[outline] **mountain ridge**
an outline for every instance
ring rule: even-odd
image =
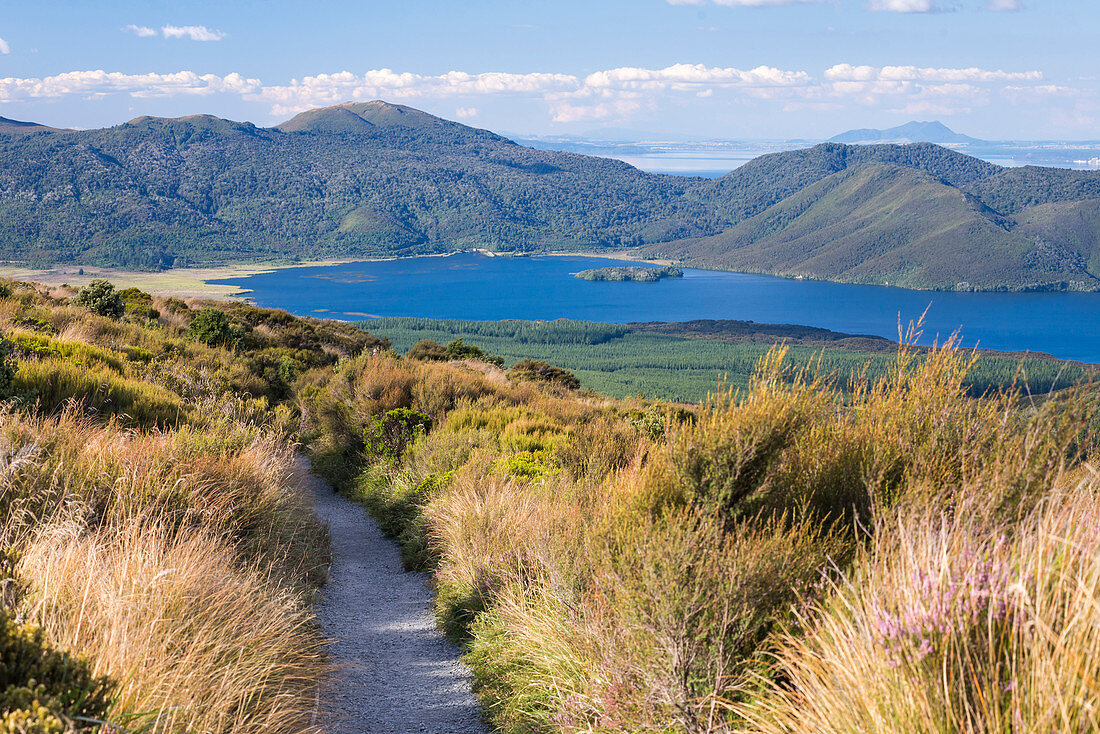
[[[973,144],[986,142],[967,135],[956,132],[939,121],[911,121],[901,125],[884,129],[863,128],[850,130],[831,137],[827,142],[832,142],[853,144],[896,143],[900,144],[922,142],[941,144]]]
[[[761,156],[715,180],[645,173],[619,160],[529,148],[497,134],[379,100],[306,110],[271,128],[204,115],[167,118],[144,116],[106,129],[0,135],[0,259],[35,264],[69,263],[155,268],[214,262],[421,255],[474,248],[508,252],[637,248],[638,255],[679,258],[690,265],[938,289],[1099,289],[1094,273],[1100,273],[1100,173],[1033,167],[1007,169],[932,143],[857,145],[831,143]],[[888,206],[881,193],[890,191],[902,208]]]

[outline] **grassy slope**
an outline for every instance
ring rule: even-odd
[[[307,606],[325,564],[325,538],[288,476],[295,436],[309,442],[318,467],[369,506],[403,545],[408,565],[434,570],[437,612],[444,629],[467,645],[487,713],[503,732],[844,732],[880,727],[891,731],[1092,730],[1099,726],[1100,687],[1092,674],[1100,655],[1099,507],[1093,473],[1080,463],[1095,447],[1088,392],[1079,391],[1019,410],[1016,394],[968,398],[973,359],[951,351],[895,354],[880,379],[846,387],[790,366],[783,351],[766,354],[745,391],[689,410],[572,392],[557,385],[515,380],[482,363],[423,363],[386,353],[378,339],[347,324],[302,319],[241,304],[214,304],[230,321],[234,347],[199,344],[188,330],[201,305],[133,294],[122,319],[108,319],[26,285],[0,298],[0,323],[18,362],[15,399],[0,416],[6,455],[0,505],[0,718],[5,731],[66,731],[65,716],[90,715],[145,731],[308,732],[323,660]],[[597,348],[636,338],[671,340],[610,325],[495,323],[465,327],[536,348],[550,339]],[[731,349],[714,339],[692,344]]]
[[[1077,282],[1079,288],[1093,289],[1099,282],[1082,266],[1092,255],[1095,230],[1086,230],[1075,242],[1078,250],[1084,250],[1084,261],[1056,256],[1029,257],[1035,248],[1035,237],[1051,228],[1032,216],[1026,229],[1014,225],[960,190],[916,170],[878,164],[866,164],[843,170],[805,188],[720,235],[664,246],[662,251],[685,258],[688,262],[745,271],[861,283],[885,283],[905,287],[953,289],[962,281],[982,290],[1003,288],[1012,290],[1055,287],[1066,282]]]
[[[327,536],[297,490],[291,472],[299,414],[290,399],[295,372],[324,368],[379,342],[350,325],[303,320],[241,304],[214,304],[229,315],[235,346],[201,344],[188,335],[188,326],[202,305],[134,294],[122,319],[100,317],[67,301],[68,290],[42,296],[41,286],[18,285],[0,300],[2,343],[18,367],[0,413],[4,482],[0,494],[0,732],[63,732],[86,727],[76,716],[107,720],[130,731],[311,732],[316,680],[325,670],[321,640],[312,620],[310,602],[327,564]]]
[[[321,423],[314,449],[350,493],[364,501],[404,546],[407,564],[433,571],[440,623],[467,646],[487,712],[500,731],[512,733],[649,732],[804,732],[1093,731],[1099,724],[1100,686],[1092,673],[1100,656],[1100,546],[1096,475],[1078,463],[1094,445],[1082,394],[1020,412],[1014,395],[969,399],[964,383],[970,358],[945,349],[919,360],[903,350],[881,381],[843,397],[830,382],[790,369],[781,353],[769,355],[740,401],[720,397],[692,413],[598,399],[506,379],[500,371],[377,356],[349,360],[336,375],[316,375],[307,402]],[[431,417],[431,430],[405,435],[412,445],[397,451],[402,408]],[[362,441],[376,425],[391,426],[382,445]]]

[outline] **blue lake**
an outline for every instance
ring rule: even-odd
[[[283,309],[298,315],[357,320],[377,315],[481,320],[567,318],[602,322],[675,321],[709,318],[809,325],[845,332],[896,338],[899,317],[907,323],[927,310],[924,343],[961,329],[965,346],[1046,352],[1062,358],[1100,363],[1100,294],[1070,293],[947,293],[805,281],[718,271],[686,270],[683,278],[652,282],[587,282],[571,275],[583,269],[636,263],[573,256],[493,257],[476,254],[444,256],[285,269],[248,277],[215,281],[251,289],[250,297],[259,305]]]

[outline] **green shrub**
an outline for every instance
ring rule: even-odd
[[[192,320],[189,326],[189,335],[194,339],[209,346],[225,346],[231,338],[231,329],[228,317],[223,311],[215,308],[205,307],[199,311]]]
[[[573,373],[540,360],[528,359],[517,362],[509,372],[508,376],[515,379],[537,381],[544,382],[575,390],[580,388],[580,381]]]
[[[86,662],[54,649],[45,642],[42,631],[32,625],[15,623],[5,610],[0,609],[0,734],[48,733],[98,729],[93,720],[102,720],[109,707],[110,681],[106,678],[93,676]]]
[[[444,347],[437,342],[427,339],[419,340],[408,352],[409,359],[432,361],[446,361],[453,358]]]
[[[125,303],[121,295],[117,292],[109,281],[102,279],[95,279],[78,293],[75,300],[76,304],[84,307],[101,316],[116,319],[121,317],[125,310]]]
[[[44,361],[28,360],[21,363],[12,383],[14,393],[25,398],[28,403],[37,402],[39,410],[50,414],[72,399],[81,402],[86,408],[106,416],[121,416],[126,424],[138,427],[173,426],[185,421],[191,415],[192,409],[171,391],[145,381],[124,378],[109,370],[92,368],[63,361],[48,360]]]
[[[135,287],[130,287],[119,291],[119,296],[128,303],[140,303],[151,304],[153,296]]]
[[[14,317],[11,322],[14,326],[18,326],[35,331],[56,335],[58,331],[51,323],[42,319],[30,316]]]
[[[432,425],[432,420],[429,416],[404,407],[391,410],[373,420],[365,429],[365,443],[371,453],[380,458],[396,461],[401,457],[407,447],[415,438],[428,432]]]
[[[14,380],[17,370],[17,364],[14,358],[12,346],[11,342],[0,335],[0,399],[5,399],[11,397],[14,393]]]

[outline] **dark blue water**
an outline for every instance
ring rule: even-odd
[[[477,320],[566,318],[604,322],[677,321],[704,318],[810,325],[845,332],[896,338],[899,317],[907,323],[928,309],[922,342],[928,343],[961,328],[964,344],[994,349],[1042,351],[1064,358],[1100,363],[1100,294],[1068,293],[944,293],[793,280],[728,272],[685,270],[685,277],[651,283],[582,281],[571,275],[581,269],[628,264],[608,259],[572,257],[489,257],[471,254],[288,269],[218,282],[243,286],[259,305],[284,309],[294,314],[354,319],[376,316],[406,316]]]

